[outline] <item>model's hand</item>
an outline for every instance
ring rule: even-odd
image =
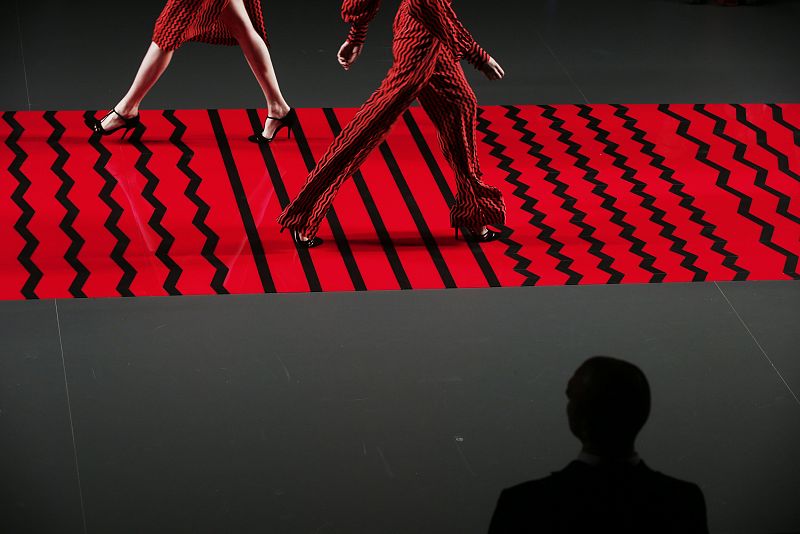
[[[501,66],[491,57],[488,62],[480,69],[489,80],[499,80],[504,77],[505,73]]]
[[[362,49],[361,45],[354,44],[349,41],[345,41],[339,50],[337,57],[339,64],[347,71],[360,55]]]

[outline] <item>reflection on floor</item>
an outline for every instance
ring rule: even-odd
[[[90,112],[5,112],[0,123],[0,299],[360,290],[696,281],[797,279],[800,239],[800,105],[590,105],[497,106],[481,108],[478,137],[485,180],[503,189],[508,207],[508,224],[500,241],[479,245],[455,240],[449,227],[448,206],[453,200],[449,167],[439,151],[434,128],[419,107],[407,112],[381,147],[342,189],[320,234],[329,243],[311,251],[297,250],[274,221],[338,131],[356,112],[352,109],[302,109],[295,137],[259,147],[245,140],[262,122],[255,110],[143,111],[144,129],[133,134],[131,142],[91,136],[82,121]]]

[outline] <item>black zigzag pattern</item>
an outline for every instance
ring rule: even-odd
[[[786,121],[783,115],[783,110],[780,105],[770,104],[769,106],[772,111],[772,118],[792,133],[795,146],[800,147],[800,128]],[[800,177],[798,177],[796,173],[789,174],[800,182]]]
[[[640,266],[652,274],[651,282],[660,282],[665,276],[664,272],[654,267],[656,257],[644,251],[647,242],[635,237],[636,227],[625,221],[625,211],[617,208],[615,198],[606,191],[607,184],[597,179],[598,171],[587,166],[589,158],[584,156],[586,170],[590,170],[587,174],[587,179],[595,185],[593,192],[603,199],[602,206],[612,213],[611,221],[622,228],[620,235],[631,243],[630,251],[641,258]],[[644,183],[634,179],[635,173],[632,169],[624,165],[625,159],[619,154],[613,151],[620,146],[612,143],[607,139],[610,133],[600,128],[601,121],[591,115],[591,107],[586,105],[580,105],[578,116],[588,121],[587,128],[596,133],[595,139],[605,146],[604,152],[614,157],[613,165],[623,171],[622,178],[643,189]]]
[[[709,165],[708,161],[704,154],[706,154],[710,146],[688,134],[688,130],[690,122],[681,116],[671,110],[668,104],[662,104],[658,106],[659,111],[672,118],[678,122],[676,133],[677,135],[686,139],[698,146],[698,151],[695,158],[715,170],[722,168],[720,166],[714,167],[713,163]],[[734,280],[746,280],[749,275],[749,272],[736,264],[736,256],[723,247],[728,242],[716,236],[715,242],[711,249],[724,256],[722,264],[735,272]],[[713,235],[712,231],[717,226],[711,225],[707,235]],[[722,177],[718,172],[718,177],[717,184],[720,185],[720,181]],[[710,224],[704,221],[698,224]],[[701,235],[705,235],[705,228]]]
[[[561,182],[557,182],[564,187],[561,191],[556,190],[555,194],[565,199],[564,208],[573,213],[572,222],[581,228],[580,236],[590,243],[589,252],[600,260],[599,269],[609,274],[609,283],[619,283],[623,277],[622,273],[611,267],[614,259],[602,251],[605,244],[594,236],[595,228],[585,222],[586,213],[576,208],[577,199],[566,194],[566,185]],[[565,121],[555,117],[556,108],[544,105],[542,116],[550,121],[549,128],[559,133],[558,141],[567,146],[566,152],[576,158],[576,165],[588,175],[592,170],[581,160],[585,157],[579,153],[580,146],[571,141],[572,133],[563,127]]]
[[[800,137],[800,108],[788,104],[716,105],[495,106],[481,109],[475,138],[509,204],[503,242],[496,244],[446,242],[430,235],[428,219],[444,215],[456,199],[431,149],[437,121],[416,125],[414,110],[404,112],[405,125],[394,133],[375,163],[394,179],[368,184],[357,178],[356,187],[368,208],[363,218],[348,216],[346,237],[368,291],[408,287],[413,273],[414,288],[635,282],[663,282],[671,280],[800,280],[797,233],[800,223],[798,150]],[[0,217],[5,235],[0,251],[0,299],[94,297],[176,294],[190,284],[202,293],[321,290],[325,283],[358,290],[357,278],[350,287],[342,262],[348,252],[333,246],[296,254],[294,245],[273,226],[258,227],[248,203],[253,181],[242,181],[239,172],[267,174],[270,203],[290,204],[282,174],[298,178],[307,171],[313,146],[302,134],[297,142],[255,146],[228,138],[250,123],[257,131],[264,125],[254,110],[155,112],[146,132],[165,142],[141,140],[141,126],[127,145],[116,138],[90,134],[69,111],[0,112],[0,190]],[[313,123],[316,144],[341,131],[336,109],[299,111],[303,124],[293,134]],[[443,197],[426,205],[407,184],[402,172],[422,173],[436,182],[428,192]],[[224,243],[234,234],[246,234],[254,254],[229,257]],[[423,236],[404,240],[401,252],[389,227],[407,228],[416,224]],[[213,165],[207,169],[200,162],[200,147],[212,138]],[[362,210],[358,196],[342,198],[342,209]],[[382,194],[397,195],[400,206],[371,202]],[[229,185],[233,195],[217,197],[212,190]],[[608,274],[610,255],[613,269],[625,274],[620,282]],[[222,178],[206,171],[221,164]],[[315,268],[328,274],[322,283]]]
[[[168,0],[156,22],[152,39],[162,50],[175,50],[187,41],[196,41],[221,45],[237,45],[237,41],[230,31],[220,19],[220,15],[228,0]],[[244,0],[243,3],[255,31],[268,43],[265,30],[262,8],[260,0]]]
[[[490,129],[490,121],[484,118],[482,109],[478,107],[476,129],[483,134],[483,141],[491,147],[490,154],[499,160],[498,167],[507,173],[506,180],[516,186],[522,173],[512,167],[514,160],[505,153],[506,147],[498,142],[499,135]],[[540,277],[528,269],[533,262],[521,254],[522,245],[510,238],[514,231],[506,225],[501,234],[500,241],[507,246],[505,255],[517,262],[514,270],[524,276],[523,286],[533,286],[539,281]]]
[[[83,287],[90,275],[90,271],[80,260],[78,256],[85,242],[83,238],[73,226],[80,210],[69,198],[69,194],[75,183],[74,179],[67,173],[64,167],[70,156],[69,152],[59,143],[66,129],[58,120],[55,111],[44,112],[44,119],[53,127],[53,131],[46,141],[58,156],[50,168],[57,177],[58,176],[62,183],[55,196],[56,200],[63,206],[66,212],[59,226],[71,242],[65,254],[65,259],[74,270],[76,274],[69,288],[70,293],[73,297],[86,298]]]
[[[154,153],[141,141],[141,131],[132,136],[131,144],[141,153],[134,166],[140,174],[146,178],[146,184],[142,191],[142,196],[153,208],[153,212],[147,223],[161,239],[154,255],[164,264],[168,271],[163,287],[169,295],[181,295],[176,286],[182,273],[181,267],[170,257],[169,252],[175,241],[174,236],[167,231],[162,224],[163,219],[166,214],[166,206],[158,200],[155,192],[160,182],[159,178],[148,169],[147,165]]]
[[[188,178],[189,182],[184,192],[185,196],[197,207],[192,223],[206,238],[200,254],[215,270],[210,286],[218,294],[229,294],[228,290],[224,286],[229,270],[225,263],[218,258],[215,253],[220,237],[205,223],[211,207],[197,194],[202,181],[201,177],[191,169],[190,164],[195,154],[183,140],[183,136],[187,129],[186,125],[179,120],[173,110],[165,110],[163,116],[174,126],[174,130],[170,137],[170,141],[183,153],[176,167]]]
[[[688,133],[688,124],[683,128],[679,128],[679,134],[683,129],[683,137],[697,145],[698,149],[696,159],[711,168],[718,174],[716,182],[718,187],[736,197],[739,201],[737,208],[738,214],[758,225],[761,229],[760,240],[763,244],[787,258],[787,267],[793,258],[796,268],[796,257],[788,251],[771,240],[774,232],[774,227],[751,212],[752,199],[740,191],[730,185],[729,180],[731,171],[708,158],[711,146]],[[714,122],[713,133],[719,137],[724,134],[726,121],[706,111],[704,105],[699,104],[692,107],[696,112],[713,120]],[[750,274],[745,271],[743,277],[737,279],[745,279]]]
[[[568,278],[566,284],[571,285],[578,284],[584,276],[570,268],[574,260],[560,251],[564,248],[564,244],[554,238],[555,229],[544,222],[546,214],[536,208],[537,200],[526,192],[531,188],[517,177],[512,180],[509,176],[509,181],[515,185],[514,195],[523,200],[522,209],[533,216],[529,222],[540,229],[539,239],[548,244],[547,253],[558,261],[556,270],[565,274]],[[534,157],[537,167],[544,171],[548,176],[555,176],[559,172],[548,165],[552,160],[541,153],[543,146],[535,141],[535,135],[528,127],[529,123],[520,116],[521,110],[514,106],[506,106],[507,112],[505,116],[513,121],[513,129],[521,134],[521,142],[529,146],[528,154]]]
[[[25,240],[25,245],[17,257],[20,263],[28,273],[28,277],[21,290],[22,295],[27,299],[38,299],[35,290],[42,277],[43,273],[32,260],[32,256],[40,243],[28,228],[30,222],[35,212],[31,205],[26,201],[24,197],[32,183],[22,171],[21,167],[27,158],[27,155],[18,144],[24,130],[20,124],[15,120],[15,112],[5,112],[2,117],[12,129],[4,144],[16,155],[8,168],[9,172],[17,181],[17,185],[11,197],[13,202],[19,207],[21,213],[14,225],[14,229]]]
[[[642,206],[653,214],[650,220],[661,226],[660,236],[664,237],[673,243],[669,250],[682,256],[681,266],[693,272],[695,280],[703,280],[707,276],[706,272],[694,266],[698,256],[685,250],[686,241],[678,237],[674,233],[677,227],[669,223],[665,219],[667,212],[655,206],[656,198],[644,192],[645,183],[635,179],[635,170],[626,165],[626,159],[616,161],[618,145],[612,144],[607,153],[615,157],[615,164],[625,170],[623,178],[635,184],[632,191],[643,198]],[[694,209],[692,217],[699,216],[702,222],[702,212],[692,206],[693,198],[682,191],[682,185],[672,178],[673,171],[663,165],[664,158],[654,152],[655,145],[645,140],[645,131],[636,128],[636,120],[627,115],[627,108],[620,105],[615,105],[615,115],[624,120],[624,128],[633,133],[632,139],[642,146],[641,152],[651,158],[651,165],[659,170],[660,176],[671,184],[670,191],[681,197],[680,206]]]
[[[89,143],[98,153],[98,158],[93,167],[96,173],[104,179],[104,185],[99,194],[99,198],[109,207],[110,212],[103,226],[117,239],[110,256],[115,263],[122,271],[122,275],[116,289],[121,296],[134,296],[130,287],[137,274],[135,268],[125,259],[124,255],[131,241],[124,232],[119,228],[118,224],[124,212],[122,208],[113,198],[112,194],[117,185],[117,179],[107,170],[106,166],[111,157],[111,152],[103,145],[100,134],[94,132],[89,139]],[[84,119],[93,119],[95,111],[87,111]]]
[[[754,185],[759,188],[777,197],[779,201],[776,211],[780,214],[786,216],[795,222],[799,222],[797,218],[788,213],[790,197],[770,187],[766,183],[767,170],[749,161],[744,156],[748,146],[725,133],[727,121],[711,112],[703,105],[695,105],[694,109],[700,114],[713,120],[715,124],[713,131],[714,135],[734,145],[733,159],[742,164],[756,171]],[[796,279],[800,278],[797,271],[798,257],[772,240],[775,229],[771,224],[753,214],[750,210],[752,198],[729,185],[726,181],[731,172],[725,168],[724,175],[725,185],[724,189],[732,193],[740,199],[739,207],[737,212],[759,225],[762,229],[760,237],[761,242],[786,257],[784,272]],[[738,117],[737,111],[737,118],[740,122],[747,117]],[[718,169],[724,169],[720,165]]]
[[[534,146],[539,160],[537,166],[546,172],[545,180],[554,186],[553,194],[563,200],[561,207],[572,214],[569,221],[580,228],[579,237],[589,244],[589,252],[601,261],[605,261],[607,256],[598,254],[598,249],[602,249],[602,243],[592,236],[594,229],[583,221],[587,214],[576,207],[577,199],[567,193],[568,185],[559,179],[560,172],[549,165],[554,160],[541,153],[543,145],[536,143]],[[542,105],[542,117],[550,121],[549,128],[559,133],[559,140],[562,132],[553,124],[558,119],[554,119],[555,108],[550,106]]]
[[[763,149],[776,157],[781,172],[797,181],[800,181],[800,175],[791,170],[787,156],[770,145],[767,136],[767,132],[748,120],[745,107],[739,104],[734,104],[737,121],[743,124],[756,134],[756,142]],[[757,171],[757,177],[756,185],[778,198],[777,213],[800,225],[800,218],[789,211],[791,199],[788,195],[768,185],[766,181],[768,173],[767,169],[752,162],[748,162],[743,156],[747,147],[744,143],[738,142],[739,152],[742,156],[742,162],[749,166]]]

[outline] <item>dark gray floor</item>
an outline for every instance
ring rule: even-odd
[[[759,7],[724,8],[713,5],[687,5],[678,0],[501,0],[488,9],[486,2],[459,0],[456,6],[461,17],[484,47],[502,63],[509,75],[501,82],[489,82],[468,66],[468,73],[482,104],[610,102],[796,102],[800,97],[800,75],[796,55],[800,1],[773,0]],[[0,7],[3,90],[0,94],[0,109],[66,109],[105,108],[116,103],[129,85],[150,38],[153,24],[164,0],[139,0],[134,10],[123,0],[83,0],[74,3],[55,0],[9,0]],[[397,0],[388,0],[372,26],[364,54],[352,71],[344,72],[333,58],[347,31],[338,14],[337,0],[304,0],[300,2],[263,2],[273,58],[286,97],[297,106],[359,106],[374,89],[390,65],[390,26]],[[263,98],[238,49],[190,43],[176,55],[171,67],[144,105],[158,109],[263,106]],[[25,85],[22,53],[28,78]]]
[[[800,284],[768,283],[687,284],[381,293],[18,302],[0,304],[1,339],[10,341],[3,358],[2,430],[4,469],[14,509],[3,516],[36,525],[40,531],[82,532],[81,497],[89,532],[482,532],[499,489],[525,478],[543,475],[569,461],[578,449],[566,426],[564,388],[571,371],[588,355],[607,352],[639,364],[651,379],[655,409],[640,441],[640,452],[654,468],[698,482],[705,491],[713,532],[790,532],[800,524],[796,500],[800,485],[796,470],[800,374],[792,329],[800,312]]]
[[[654,413],[641,438],[640,451],[651,467],[700,483],[707,497],[712,533],[799,533],[797,452],[800,448],[800,361],[797,356],[800,284],[778,282],[541,288],[491,290],[0,303],[0,532],[457,532],[484,532],[500,488],[557,469],[577,453],[564,417],[566,380],[580,361],[597,352],[634,360],[648,373],[654,392]],[[753,8],[723,8],[666,1],[508,1],[491,4],[461,0],[455,5],[467,24],[510,73],[506,81],[491,84],[470,73],[482,103],[799,101],[800,80],[793,51],[800,5],[790,0]],[[0,109],[104,108],[127,87],[162,2],[81,2],[15,1],[0,3]],[[360,105],[388,67],[389,26],[395,0],[386,1],[358,68],[344,74],[331,59],[344,33],[334,1],[266,2],[267,24],[284,90],[295,106]],[[259,91],[237,49],[187,45],[147,102],[148,107],[236,107],[261,105]]]

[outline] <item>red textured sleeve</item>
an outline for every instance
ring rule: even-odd
[[[351,25],[347,40],[352,43],[362,45],[365,43],[369,23],[374,19],[379,9],[381,0],[344,0],[341,11],[343,20]]]
[[[489,60],[490,56],[479,46],[475,40],[459,21],[451,6],[444,0],[410,0],[410,14],[423,25],[452,52],[456,59],[465,59],[477,68],[484,66]]]

